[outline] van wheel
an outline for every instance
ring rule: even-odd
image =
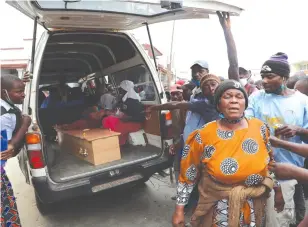
[[[54,207],[54,204],[48,204],[42,203],[38,196],[36,192],[35,193],[35,198],[37,207],[39,211],[42,215],[44,215],[48,214],[52,212]]]

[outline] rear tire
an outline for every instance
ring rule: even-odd
[[[37,207],[39,211],[42,215],[46,215],[52,212],[54,208],[54,204],[50,204],[42,203],[42,202],[39,198],[36,192],[35,193],[35,198]]]

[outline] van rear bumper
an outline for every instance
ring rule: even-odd
[[[94,181],[89,178],[77,182],[79,183],[73,182],[60,183],[56,184],[51,182],[48,177],[38,177],[32,178],[32,183],[35,190],[36,194],[41,202],[45,204],[59,202],[68,199],[76,197],[90,195],[113,188],[132,183],[140,181],[145,181],[149,178],[155,173],[168,168],[172,165],[172,158],[168,157],[160,157],[160,158],[145,162],[146,163],[140,163],[136,169],[136,165],[132,170],[135,172],[130,172],[127,168],[124,173],[127,173],[113,179],[108,178],[102,175],[98,183],[98,181]],[[97,180],[99,176],[93,176]]]

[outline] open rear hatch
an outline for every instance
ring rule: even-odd
[[[20,1],[14,0],[10,0],[6,2],[34,20],[38,16],[38,23],[47,28],[97,28],[104,29],[127,30],[134,29],[140,27],[145,23],[151,24],[173,20],[188,19],[209,18],[209,14],[214,14],[218,11],[223,11],[228,12],[232,15],[239,15],[242,10],[239,6],[233,5],[224,0],[217,1],[207,0],[201,0],[197,1],[185,0],[163,1],[159,0],[114,0],[110,1],[106,0],[100,1],[78,0],[56,0],[52,1],[40,0],[36,1],[28,0]]]

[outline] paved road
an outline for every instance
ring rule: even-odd
[[[170,222],[175,203],[170,198],[173,194],[175,190],[173,186],[169,183],[169,178],[162,178],[158,176],[147,182],[146,186],[123,191],[118,191],[107,193],[102,193],[89,197],[80,198],[64,202],[58,205],[56,210],[51,214],[44,216],[40,214],[36,207],[34,195],[32,187],[26,184],[23,176],[20,170],[16,158],[8,161],[7,171],[14,188],[23,227],[85,227],[146,227],[167,227],[171,226]]]
[[[170,222],[175,203],[170,198],[175,190],[168,179],[161,179],[161,177],[153,178],[147,182],[145,186],[123,191],[119,191],[112,193],[101,193],[94,196],[75,199],[61,203],[55,212],[46,216],[42,216],[36,208],[34,193],[32,187],[26,184],[22,174],[19,168],[16,158],[8,161],[7,170],[10,179],[13,185],[23,227],[81,227],[85,226],[90,227],[125,227],[141,226],[154,227],[166,227],[171,226]]]

